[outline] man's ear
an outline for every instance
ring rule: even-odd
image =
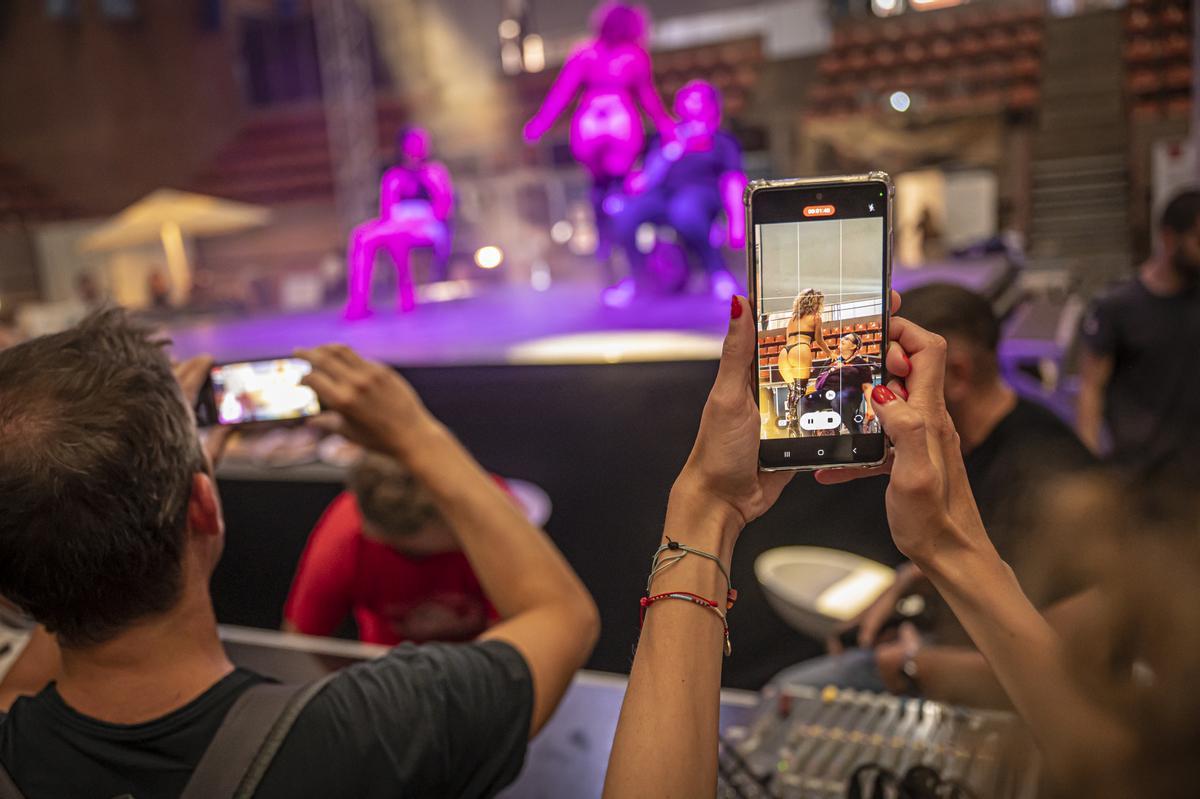
[[[946,362],[945,390],[947,400],[956,401],[973,383],[975,376],[975,364],[968,348],[950,346],[947,351]]]
[[[188,526],[190,531],[198,535],[218,536],[224,534],[224,523],[215,484],[210,476],[202,472],[197,472],[192,475],[191,490],[188,505]]]

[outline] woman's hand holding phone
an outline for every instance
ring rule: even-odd
[[[725,536],[734,540],[743,527],[770,508],[795,473],[789,472],[762,472],[758,467],[760,415],[754,397],[753,366],[756,342],[753,318],[745,297],[733,296],[731,306],[731,317],[715,382],[704,407],[694,447],[672,490],[668,516],[683,511],[689,515],[718,521]]]
[[[891,474],[886,496],[889,524],[896,547],[924,570],[948,561],[966,549],[992,549],[978,513],[964,467],[958,435],[944,404],[945,340],[899,317],[892,318],[890,330],[891,343],[887,354],[889,371],[904,378],[891,380],[888,385],[874,388],[872,406],[894,446],[892,454],[884,465],[862,470],[820,470],[816,475],[818,482],[833,484],[882,473]]]

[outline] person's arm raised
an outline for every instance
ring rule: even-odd
[[[557,119],[575,97],[583,83],[584,75],[584,58],[594,50],[594,45],[588,45],[578,49],[567,58],[559,74],[547,94],[540,108],[524,127],[523,134],[527,142],[536,142],[552,127]]]
[[[537,733],[553,713],[572,678],[590,654],[599,631],[599,614],[588,592],[550,540],[524,517],[519,509],[446,428],[429,413],[407,382],[388,366],[365,360],[344,346],[332,345],[296,352],[314,365],[304,382],[316,391],[324,407],[342,415],[344,434],[364,446],[402,460],[431,493],[440,511],[451,525],[484,590],[503,620],[480,637],[508,642],[522,654],[533,676],[534,704],[530,736]]]
[[[891,472],[886,502],[892,536],[898,548],[916,564],[940,592],[985,658],[1042,749],[1051,775],[1078,789],[1083,775],[1076,769],[1086,763],[1118,767],[1132,752],[1132,737],[1116,718],[1089,699],[1073,673],[1063,641],[1025,596],[1011,569],[1000,558],[985,531],[968,483],[959,440],[944,403],[945,340],[901,318],[892,319],[889,367],[894,361],[893,352],[906,353],[907,377],[876,388],[873,397],[876,413],[894,446],[894,456],[886,466],[860,473],[836,471],[817,472],[819,482],[844,482],[865,473]]]
[[[606,799],[647,796],[692,798],[713,795],[716,786],[720,679],[724,643],[722,621],[711,611],[685,601],[660,601],[648,608],[611,752],[604,793]],[[728,570],[737,537],[745,524],[764,513],[776,500],[793,473],[765,473],[758,470],[759,413],[753,397],[751,369],[755,344],[754,325],[744,298],[732,298],[732,316],[715,383],[704,408],[695,445],[670,494],[664,537],[717,556]],[[726,579],[715,562],[692,554],[675,563],[652,581],[651,593],[690,592],[725,606]]]

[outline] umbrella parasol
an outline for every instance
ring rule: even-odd
[[[190,271],[184,237],[197,237],[221,235],[264,225],[270,220],[270,210],[259,206],[231,201],[215,197],[169,189],[158,189],[127,208],[83,239],[81,248],[86,251],[110,251],[134,247],[157,241],[162,242],[171,279],[177,287],[186,287],[190,281]]]

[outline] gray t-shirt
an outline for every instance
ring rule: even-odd
[[[444,797],[491,797],[517,777],[524,761],[533,703],[532,679],[523,657],[507,643],[493,641],[462,645],[400,645],[380,659],[346,668],[305,707],[256,792],[257,799]],[[92,799],[130,794],[135,799],[173,799],[178,796],[231,705],[243,691],[266,678],[239,668],[189,704],[159,719],[135,725],[114,725],[81,715],[65,704],[52,684],[35,697],[18,699],[8,716],[0,715],[0,760],[28,799]]]

